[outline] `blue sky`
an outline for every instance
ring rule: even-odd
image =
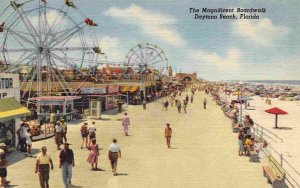
[[[74,0],[74,2],[83,13],[99,24],[96,28],[97,36],[101,47],[111,61],[123,62],[128,51],[139,43],[147,42],[158,46],[163,49],[171,65],[182,72],[197,72],[199,77],[212,80],[251,80],[268,79],[272,80],[287,79],[300,79],[300,1],[296,0],[283,1],[271,0],[250,1],[246,0],[235,1],[199,0],[189,0],[181,1],[177,0],[133,1]],[[203,8],[266,8],[267,13],[259,14],[260,20],[193,20],[194,15],[188,12],[191,7],[202,9]],[[50,6],[63,7],[63,0],[48,0]],[[69,10],[70,14],[79,19],[78,12]],[[0,0],[0,5],[7,1]]]

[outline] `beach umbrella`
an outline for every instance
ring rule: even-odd
[[[283,115],[288,114],[288,113],[276,107],[272,108],[264,111],[271,114],[275,114],[275,128],[278,128],[277,123],[278,119],[278,115]]]

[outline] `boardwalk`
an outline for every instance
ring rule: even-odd
[[[225,118],[218,106],[209,97],[205,96],[208,100],[208,107],[206,111],[202,109],[203,94],[196,93],[193,104],[189,103],[188,114],[178,114],[175,107],[170,107],[168,111],[162,111],[160,101],[147,105],[147,111],[142,110],[141,106],[130,106],[128,112],[132,125],[129,131],[130,136],[124,137],[120,120],[123,115],[103,116],[105,120],[97,121],[97,140],[101,147],[99,165],[104,171],[95,172],[90,170],[91,166],[85,162],[89,151],[80,149],[80,136],[79,132],[80,124],[69,124],[69,142],[75,153],[75,161],[76,165],[73,171],[73,187],[135,187],[140,188],[147,187],[151,188],[170,187],[213,188],[217,187],[240,188],[249,188],[253,187],[266,188],[271,187],[263,176],[260,163],[250,163],[248,157],[238,157],[237,135],[232,133],[229,120]],[[27,158],[11,165],[8,169],[9,178],[16,187],[29,188],[38,187],[38,178],[34,173],[35,158]],[[58,157],[53,138],[33,143],[33,147],[38,149],[43,145],[47,145],[54,161],[55,168],[50,175],[50,187],[63,188],[61,175],[58,166]],[[118,170],[121,175],[116,177],[112,175],[107,156],[107,149],[112,137],[116,137],[122,149],[122,157],[119,161]],[[173,137],[171,143],[172,149],[167,149],[163,133],[166,121],[170,123],[173,130]]]

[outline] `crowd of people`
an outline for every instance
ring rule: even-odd
[[[51,122],[54,124],[54,138],[57,150],[59,150],[59,155],[58,166],[61,172],[63,183],[65,187],[69,187],[72,183],[72,170],[75,166],[75,157],[76,155],[70,147],[71,144],[68,141],[68,127],[63,118],[59,120]],[[188,113],[188,106],[193,104],[195,100],[195,91],[204,91],[198,86],[193,85],[188,88],[184,87],[175,88],[171,87],[163,93],[167,95],[162,102],[162,110],[165,111],[177,109],[178,113]],[[103,170],[99,167],[98,160],[100,147],[97,143],[97,133],[96,122],[92,122],[90,126],[88,122],[84,122],[80,128],[80,135],[82,139],[79,148],[88,150],[86,161],[91,167],[91,171],[99,171]],[[51,156],[47,151],[47,147],[43,146],[41,149],[42,152],[37,156],[35,167],[35,171],[38,175],[41,188],[45,188],[49,187],[49,178],[50,170],[54,169],[53,161]],[[117,167],[118,159],[121,158],[121,149],[116,138],[114,138],[108,148],[108,157],[113,175],[117,177]],[[28,149],[28,146],[32,144],[28,142],[24,138],[26,134],[26,126],[24,123],[19,130],[19,144],[22,151],[25,151],[24,147],[27,146],[27,150],[26,151],[30,153],[30,146]],[[164,136],[166,140],[167,148],[171,148],[172,129],[170,123],[166,123],[166,126],[164,130]],[[130,119],[127,113],[125,113],[121,123],[125,136],[129,136],[129,129],[131,125]],[[207,109],[207,99],[203,98],[203,110]],[[185,96],[182,96],[183,91],[187,93]],[[142,107],[146,110],[145,106]]]
[[[254,151],[258,154],[263,148],[267,147],[268,143],[264,140],[256,140],[254,134],[252,130],[254,127],[254,122],[250,115],[245,115],[244,117],[240,117],[240,110],[234,101],[228,102],[220,97],[219,94],[217,87],[209,86],[205,89],[205,93],[210,94],[223,111],[226,117],[228,117],[232,122],[232,128],[234,133],[238,133],[238,155],[241,156],[250,156],[250,151]]]

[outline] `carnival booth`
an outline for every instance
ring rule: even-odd
[[[47,120],[50,118],[50,114],[53,113],[56,115],[56,118],[62,117],[63,118],[67,121],[69,121],[73,119],[73,115],[76,113],[74,109],[74,100],[79,99],[82,97],[74,96],[40,96],[42,97],[38,97],[30,98],[31,101],[36,101],[37,113],[38,117],[42,119]]]
[[[76,100],[75,107],[79,109],[83,112],[88,109],[90,110],[90,101],[92,100],[96,100],[100,101],[101,105],[101,111],[104,111],[112,109],[117,107],[117,102],[120,98],[119,87],[118,85],[113,85],[109,86],[104,86],[106,87],[100,86],[96,86],[92,88],[81,88],[80,95],[81,95],[81,99],[80,100]]]
[[[19,103],[15,98],[11,97],[12,98],[8,98],[0,99],[0,148],[3,149],[3,147],[7,148],[8,150],[16,148],[18,142],[18,138],[16,132],[20,127],[21,116],[22,117],[23,117],[27,115],[30,115],[30,111],[26,108],[19,104]]]

